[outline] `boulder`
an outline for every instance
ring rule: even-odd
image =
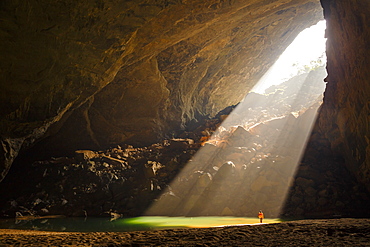
[[[75,151],[75,156],[78,161],[81,161],[93,159],[99,156],[100,155],[95,152],[90,150],[79,150]]]

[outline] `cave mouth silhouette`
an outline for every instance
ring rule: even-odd
[[[326,75],[325,38],[325,21],[321,21],[315,25],[301,32],[271,68],[237,106],[210,138],[182,170],[159,198],[149,207],[145,214],[149,216],[159,215],[170,216],[244,216],[251,217],[256,216],[259,210],[263,210],[266,217],[271,218],[279,217],[304,149],[317,115],[318,108],[321,104],[325,87],[324,79]],[[313,40],[308,42],[307,38],[312,36]]]

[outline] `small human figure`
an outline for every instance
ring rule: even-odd
[[[264,215],[261,209],[258,214],[258,218],[260,219],[260,223],[262,223],[264,216]]]

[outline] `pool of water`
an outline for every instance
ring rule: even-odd
[[[44,218],[0,219],[0,229],[15,229],[49,231],[80,232],[107,232],[138,231],[163,229],[186,228],[195,228],[216,227],[242,225],[246,225],[259,224],[259,220],[255,218],[227,217],[182,217],[142,216],[144,217],[128,218],[121,218],[113,220],[110,218],[70,218],[56,217]],[[281,221],[278,219],[264,219],[264,223],[277,223]]]

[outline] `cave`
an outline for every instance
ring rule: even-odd
[[[322,103],[292,181],[284,205],[273,217],[325,218],[342,217],[370,217],[370,123],[369,78],[370,2],[357,0],[298,0],[237,1],[233,0],[198,0],[82,1],[62,0],[51,4],[47,1],[6,1],[0,3],[1,82],[0,137],[0,217],[14,217],[18,214],[31,215],[101,216],[114,213],[126,216],[142,215],[164,191],[189,160],[202,148],[212,149],[209,138],[249,93],[252,101],[265,101],[265,97],[252,92],[253,88],[300,32],[321,20],[326,19],[326,65],[325,90]],[[207,211],[207,215],[251,215],[258,209],[241,206],[237,209],[221,206]],[[207,182],[211,175],[205,171],[195,171],[187,176],[201,184]],[[237,128],[230,137],[254,138],[257,134]],[[219,163],[217,170],[229,173],[230,166]],[[253,190],[262,193],[263,185],[256,185]],[[160,205],[163,214],[173,209]],[[164,204],[178,199],[167,194],[168,200]],[[199,215],[193,208],[188,215]],[[262,127],[253,131],[267,131]]]

